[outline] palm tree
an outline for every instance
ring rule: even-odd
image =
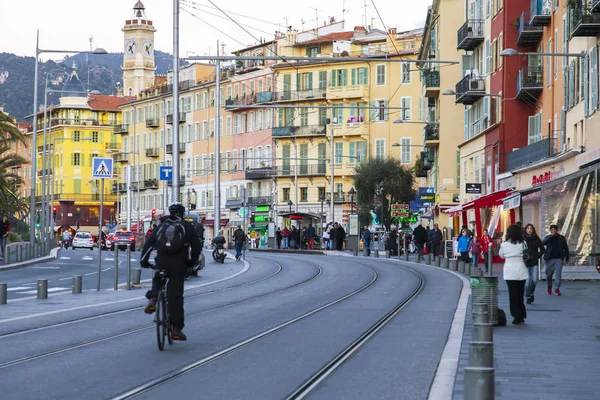
[[[16,172],[15,169],[29,162],[17,154],[8,152],[9,148],[6,144],[0,144],[0,210],[11,215],[21,212],[27,207],[26,200],[21,197],[16,187],[23,182],[21,178]]]
[[[6,145],[8,141],[13,140],[18,140],[25,144],[25,137],[21,131],[17,128],[14,120],[7,114],[0,110],[0,145]]]

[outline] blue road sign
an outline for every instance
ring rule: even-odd
[[[435,193],[435,189],[432,187],[419,187],[419,194],[431,194]]]
[[[160,180],[163,181],[167,181],[172,180],[173,171],[173,167],[171,166],[161,166],[160,169]]]
[[[419,212],[421,209],[426,208],[426,204],[417,200],[411,200],[410,203],[410,212]]]
[[[113,158],[108,158],[94,157],[92,164],[93,178],[113,178]]]

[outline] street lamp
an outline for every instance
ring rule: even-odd
[[[290,217],[291,220],[291,208],[293,204],[293,202],[289,199],[288,198],[287,203],[289,207],[289,211]]]
[[[30,200],[30,242],[34,250],[33,244],[35,241],[35,212],[36,208],[35,195],[37,169],[36,162],[37,140],[37,118],[38,94],[39,55],[43,53],[58,53],[62,54],[85,53],[97,54],[99,55],[108,53],[104,48],[98,48],[92,51],[55,50],[39,48],[39,31],[38,29],[36,37],[35,66],[34,64],[34,94],[33,117],[33,127],[31,149],[31,168],[32,172],[31,177]]]
[[[519,52],[512,48],[507,48],[500,53],[500,56],[506,57],[522,55],[541,56],[551,56],[574,57],[584,57],[586,52],[576,53],[554,53],[550,52],[550,53],[526,52]]]
[[[348,193],[351,197],[351,213],[354,214],[354,197],[356,193],[356,192],[353,186]]]

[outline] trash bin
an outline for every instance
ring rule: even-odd
[[[494,325],[498,325],[498,277],[470,276],[471,290],[471,294],[472,304],[478,304],[476,303],[486,304],[488,313],[490,317],[489,322]]]

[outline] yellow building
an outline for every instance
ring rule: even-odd
[[[38,115],[39,126],[38,137],[36,183],[36,202],[41,203],[42,187],[46,187],[46,197],[55,201],[49,203],[49,213],[56,206],[55,228],[79,226],[80,230],[97,231],[99,220],[100,180],[92,178],[92,158],[97,157],[110,157],[111,152],[121,149],[121,140],[117,132],[122,121],[119,107],[128,101],[127,98],[103,95],[93,92],[88,95],[73,66],[73,71],[63,87],[59,105],[48,108],[46,122],[42,111]],[[106,180],[104,192],[103,224],[115,224],[117,215],[117,196],[111,194],[112,180]],[[43,181],[43,159],[46,155],[46,182]],[[46,142],[46,150],[43,145],[44,125],[47,125]],[[121,172],[117,166],[113,172],[115,181]]]
[[[385,55],[391,58],[415,59],[422,35],[421,31],[399,33],[394,29],[388,33],[376,30],[368,32],[363,27],[356,27],[353,31],[288,33],[280,42],[281,54],[298,56],[309,55],[327,57],[345,55],[364,56],[365,61],[329,64],[316,62],[279,63],[273,67],[276,81],[274,103],[278,106],[273,134],[276,157],[275,181],[277,194],[277,207],[286,218],[291,214],[303,217],[303,224],[318,223],[322,212],[326,221],[346,223],[353,199],[348,195],[354,183],[355,166],[371,157],[399,157],[408,167],[412,167],[422,143],[423,125],[406,123],[394,125],[394,121],[422,122],[422,115],[419,100],[421,88],[419,75],[413,63],[370,63],[369,58]],[[327,204],[332,198],[334,205],[334,216]],[[332,193],[332,167],[334,172]]]

